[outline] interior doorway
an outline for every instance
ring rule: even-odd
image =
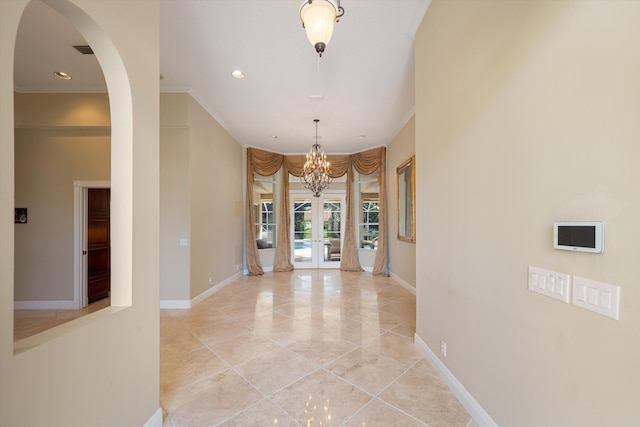
[[[110,181],[74,181],[74,309],[80,309],[86,307],[90,303],[110,296],[111,286],[111,261],[110,238],[111,234],[110,207],[111,196]]]
[[[292,253],[294,268],[339,268],[342,257],[342,251],[345,213],[345,196],[344,192],[333,194],[329,193],[315,198],[307,191],[305,192],[290,192],[291,229]]]

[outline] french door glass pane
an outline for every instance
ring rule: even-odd
[[[324,248],[324,261],[341,261],[341,200],[338,198],[335,199],[325,198],[323,209],[323,226]]]
[[[310,199],[294,199],[294,258],[295,262],[310,262],[312,258],[312,207]]]

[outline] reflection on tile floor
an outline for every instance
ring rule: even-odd
[[[415,297],[390,278],[374,277],[369,273],[349,273],[332,270],[299,270],[289,273],[268,273],[261,277],[242,277],[190,310],[161,310],[161,403],[165,411],[164,427],[239,426],[472,426],[471,418],[428,362],[418,354],[413,345],[415,329]]]
[[[110,305],[110,298],[108,297],[88,305],[86,308],[76,310],[68,309],[16,310],[14,312],[14,342],[39,333],[59,325],[102,309]]]

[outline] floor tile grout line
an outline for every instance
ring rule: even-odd
[[[366,406],[370,404],[374,400],[378,400],[400,412],[425,425],[428,424],[421,420],[390,403],[380,397],[383,393],[403,376],[413,368],[417,361],[411,365],[407,365],[381,354],[378,355],[400,364],[405,367],[404,371],[391,381],[377,393],[373,394],[363,389],[358,385],[353,383],[347,379],[327,370],[326,365],[322,367],[322,369],[353,386],[373,397],[355,413],[341,424],[342,426],[352,418]]]
[[[379,396],[394,383],[411,369],[411,367],[407,367],[404,372],[393,380],[377,394],[373,394],[365,390],[356,384],[353,383],[347,379],[339,376],[330,371],[326,370],[323,366],[323,369],[328,373],[356,388],[372,397],[353,414],[343,421],[340,425],[343,426],[357,415],[361,411],[367,406],[373,402],[373,401],[378,400],[383,403],[406,415],[422,424],[427,425],[426,423],[407,413],[401,409],[390,403],[380,398]]]
[[[425,423],[392,404],[378,397],[401,377],[414,367],[409,365],[405,370],[378,393],[373,394],[344,378],[326,369],[326,365],[320,366],[314,363],[318,367],[310,372],[269,394],[265,394],[251,381],[239,372],[235,366],[231,365],[211,349],[208,349],[218,357],[227,365],[227,369],[205,377],[191,383],[179,387],[175,390],[183,389],[229,371],[233,371],[235,373],[261,394],[263,398],[251,405],[235,413],[215,425],[220,425],[240,414],[265,399],[267,399],[295,422],[300,425],[285,409],[281,407],[272,400],[273,396],[294,384],[319,371],[323,371],[345,382],[372,397],[351,416],[345,420],[341,425],[345,424],[366,406],[376,399],[406,415],[426,425]],[[168,416],[171,417],[167,411]]]
[[[300,424],[296,421],[285,411],[276,404],[267,396],[263,396],[263,398],[251,405],[236,413],[214,425],[215,427],[220,426],[238,416],[263,402],[264,401],[268,401],[281,411],[285,415],[293,422],[300,427]]]
[[[205,344],[198,340],[224,362],[229,368],[221,372],[227,372],[230,368],[245,381],[258,391],[263,398],[231,416],[227,420],[234,417],[266,399],[291,419],[294,424],[299,425],[298,421],[294,419],[281,407],[273,402],[273,397],[278,393],[299,381],[303,381],[308,376],[320,371],[321,370],[347,383],[371,397],[367,403],[363,405],[352,415],[341,423],[344,425],[365,407],[377,399],[381,403],[397,410],[422,424],[424,423],[396,407],[392,404],[381,399],[380,396],[394,383],[411,369],[417,369],[416,366],[422,357],[409,363],[403,362],[381,352],[383,349],[376,350],[369,348],[364,348],[362,340],[354,337],[351,341],[341,336],[339,329],[335,335],[340,341],[345,343],[353,348],[349,351],[328,361],[323,364],[319,364],[308,358],[304,354],[296,352],[289,347],[300,340],[298,339],[291,343],[283,344],[277,341],[267,332],[259,332],[255,322],[250,319],[248,313],[245,318],[241,316],[234,317],[215,308],[214,310],[239,323],[246,327],[248,331],[235,337],[237,338],[250,333],[270,341],[275,345],[271,352],[280,349],[291,352],[309,363],[314,367],[311,371],[268,395],[260,391],[256,385],[239,373],[239,369],[240,363],[233,365],[228,362],[217,353],[211,347],[214,343]],[[356,349],[365,350],[374,353],[378,356],[397,363],[405,368],[397,377],[375,394],[367,391],[352,383],[348,380],[328,370],[328,366]],[[337,321],[343,321],[346,319],[350,319],[363,325],[366,323],[357,318],[355,313],[350,316],[343,314],[340,302],[339,303],[326,311],[336,317]],[[293,285],[290,287],[273,284],[269,284],[261,287],[274,289],[278,287],[279,291],[284,293],[282,296],[290,299],[288,303],[295,303],[295,295],[297,291]],[[384,328],[380,327],[380,333],[379,337],[383,336],[389,332],[405,340],[411,338],[398,332],[392,330],[412,321],[407,319],[403,319],[394,325],[386,325]],[[379,305],[379,312],[383,312],[391,316],[400,316],[390,311],[381,310],[381,307],[396,303],[404,303],[406,296],[402,295],[390,295],[385,297],[385,303]],[[254,302],[260,299],[256,297],[255,291],[249,291],[247,286],[248,281],[239,280],[237,283],[243,287],[243,293],[241,297],[244,302]],[[282,312],[277,312],[277,307],[282,305],[282,303],[259,312],[264,313],[276,313],[284,318],[283,322],[288,319],[297,320],[295,317],[288,316]],[[390,284],[381,282],[366,288],[373,292],[379,291]],[[365,305],[357,304],[349,300],[343,300],[351,304],[356,305],[360,307],[357,317],[369,310]],[[327,329],[313,325],[309,325],[313,329],[332,334],[331,328]],[[353,284],[345,285],[343,282],[342,289],[346,289],[358,286],[357,284]],[[304,292],[308,298],[314,297],[314,292]],[[247,361],[243,361],[241,364],[248,363],[261,355],[260,354]],[[313,286],[309,283],[303,291],[308,291]],[[190,332],[193,330],[185,325],[181,325]],[[433,375],[420,369],[420,371],[428,375]],[[234,338],[229,338],[225,340],[219,342],[221,343]],[[336,288],[328,292],[336,292]],[[319,275],[321,273],[316,273],[313,278]],[[179,319],[186,323],[183,319]]]
[[[232,370],[232,367],[227,367],[227,368],[221,371],[206,376],[198,379],[190,383],[174,388],[164,389],[166,390],[176,392],[180,390],[183,390],[187,388],[215,377],[225,373]],[[162,387],[161,385],[161,389],[162,391]]]
[[[419,358],[415,361],[410,363],[406,363],[392,357],[385,354],[380,351],[366,348],[365,345],[366,343],[362,345],[363,350],[364,349],[370,351],[378,355],[385,357],[394,361],[394,362],[402,364],[402,365],[410,367],[413,364],[420,360],[423,357],[417,357]],[[385,333],[386,333],[390,331],[385,331]],[[370,342],[374,340],[369,341]],[[419,356],[417,353],[416,354]]]
[[[233,366],[228,363],[227,361],[222,358],[211,349],[206,346],[198,349],[199,350],[206,348],[226,366],[226,368],[222,370],[212,374],[208,375],[190,383],[178,387],[174,390],[178,390],[186,388],[198,383],[216,376],[226,372],[230,370],[233,370]],[[193,351],[185,353],[185,354],[189,354],[193,352]]]
[[[385,401],[377,397],[373,397],[373,398],[357,410],[353,415],[349,417],[341,423],[341,426],[344,426],[353,419],[368,406],[372,404],[374,401],[378,401],[383,404],[387,405],[405,415],[414,420],[425,427],[429,427],[428,424],[405,412]]]
[[[299,378],[295,380],[292,381],[286,385],[272,392],[265,396],[270,398],[290,387],[295,384],[314,374],[319,371],[322,370],[322,367],[317,365],[318,364],[314,364],[315,368],[311,371],[305,374]]]
[[[428,427],[430,427],[428,423],[419,419],[412,415],[406,412],[392,403],[385,400],[380,397],[382,394],[403,376],[408,373],[411,369],[415,369],[426,374],[427,375],[438,380],[443,381],[438,375],[434,375],[430,373],[421,370],[414,367],[418,362],[424,358],[421,358],[410,366],[400,375],[390,383],[382,390],[377,394],[376,398],[395,409],[404,414],[418,421]]]
[[[353,383],[345,378],[338,375],[328,370],[324,367],[321,368],[327,373],[335,377],[340,380],[345,382],[350,385],[357,388],[359,390],[368,395],[373,399],[375,398],[375,395],[362,388],[362,387],[358,385]]]
[[[301,425],[288,412],[274,401],[273,401],[272,397],[291,386],[322,369],[322,366],[318,366],[317,364],[312,362],[316,367],[315,369],[299,378],[268,394],[265,393],[261,390],[251,381],[236,369],[236,366],[231,366],[231,369],[259,393],[264,397],[253,404],[234,414],[228,418],[219,423],[222,424],[246,411],[253,406],[259,404],[262,400],[266,399],[299,426]],[[305,356],[297,355],[306,360]]]
[[[273,400],[274,396],[279,393],[310,376],[323,369],[322,366],[318,366],[318,365],[312,362],[317,368],[308,373],[277,390],[273,392],[265,397],[275,406],[288,416],[296,425],[301,426],[301,424],[287,411]]]

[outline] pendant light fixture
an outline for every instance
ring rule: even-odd
[[[340,0],[337,0],[337,3],[332,0],[305,0],[300,9],[300,18],[309,40],[314,47],[317,53],[321,56],[330,40],[332,35],[334,23],[339,21],[339,18],[344,15],[344,10],[340,5]]]
[[[328,187],[332,180],[330,176],[330,164],[327,160],[324,151],[318,143],[318,125],[319,119],[314,119],[316,126],[316,132],[315,141],[306,157],[306,161],[303,167],[303,171],[300,179],[304,187],[308,189],[312,192],[314,197],[320,197],[323,191]]]

